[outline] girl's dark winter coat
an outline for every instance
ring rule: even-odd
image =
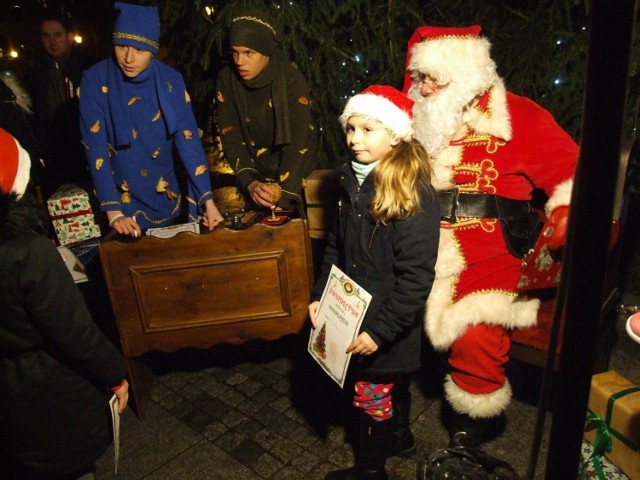
[[[126,364],[116,348],[102,334],[89,315],[82,297],[56,248],[48,238],[33,232],[30,227],[37,219],[26,203],[26,196],[18,203],[13,196],[0,194],[0,445],[27,467],[32,478],[53,478],[91,465],[110,445],[110,415],[108,409],[109,388],[120,384],[126,375]],[[6,474],[6,463],[2,468]]]
[[[368,373],[377,374],[407,373],[419,368],[424,307],[433,282],[439,237],[440,212],[436,197],[431,187],[425,187],[421,194],[421,211],[404,220],[394,220],[385,225],[374,221],[369,212],[369,206],[375,193],[371,173],[360,187],[349,164],[342,168],[340,179],[339,201],[332,231],[328,239],[322,269],[312,292],[312,301],[320,299],[332,265],[336,265],[353,280],[372,295],[372,300],[362,324],[361,331],[367,332],[380,348],[371,356],[354,356],[351,361]]]

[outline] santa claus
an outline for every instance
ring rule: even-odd
[[[524,254],[537,236],[538,214],[531,204],[533,190],[542,190],[548,198],[544,207],[547,216],[560,223],[566,220],[578,148],[572,139],[555,121],[550,113],[532,101],[507,91],[491,57],[489,41],[480,35],[481,27],[449,28],[424,26],[417,29],[409,42],[404,90],[415,102],[413,113],[415,134],[431,156],[434,170],[433,183],[441,200],[442,216],[439,255],[436,266],[436,278],[426,307],[425,332],[436,349],[447,353],[449,370],[445,380],[445,397],[452,411],[451,444],[477,447],[486,437],[487,429],[498,421],[509,404],[512,394],[505,372],[510,350],[509,330],[535,325],[539,301],[521,294],[516,287]],[[559,228],[551,242],[558,247],[564,240]]]

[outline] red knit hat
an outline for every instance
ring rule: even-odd
[[[411,71],[419,70],[423,72],[428,69],[430,65],[438,64],[446,68],[447,64],[454,68],[463,65],[474,66],[494,63],[489,56],[489,42],[480,35],[481,27],[477,25],[472,26],[455,28],[446,27],[424,26],[417,28],[409,40],[407,50],[405,79],[403,91],[407,92],[412,82]]]
[[[14,137],[4,130],[0,128],[0,192],[4,194],[15,193],[20,197],[24,193],[29,181],[30,166],[31,162],[28,154]]]
[[[349,118],[353,116],[359,116],[377,121],[383,125],[394,134],[406,141],[410,140],[413,135],[412,120],[412,111],[414,102],[403,93],[390,86],[382,85],[373,85],[368,87],[360,93],[350,98],[339,120],[344,130]]]

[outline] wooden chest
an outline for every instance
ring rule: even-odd
[[[148,393],[143,366],[136,357],[153,350],[171,352],[186,347],[204,348],[221,343],[240,343],[253,339],[275,339],[287,334],[299,333],[307,320],[309,297],[313,279],[310,245],[306,221],[293,219],[280,226],[256,224],[245,230],[218,229],[200,234],[181,233],[170,239],[147,237],[136,239],[116,235],[107,237],[100,245],[100,256],[123,350],[129,369],[130,381],[139,415]]]

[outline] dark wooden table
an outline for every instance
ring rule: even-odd
[[[152,377],[140,356],[149,351],[173,352],[186,347],[206,348],[221,343],[239,344],[252,339],[276,339],[286,334],[299,333],[307,320],[307,310],[313,277],[310,243],[306,220],[292,219],[280,226],[256,224],[242,231],[223,228],[199,234],[184,232],[168,239],[149,237],[134,239],[117,235],[108,236],[100,245],[100,257],[123,351],[129,370],[129,379],[137,413],[141,417]]]

